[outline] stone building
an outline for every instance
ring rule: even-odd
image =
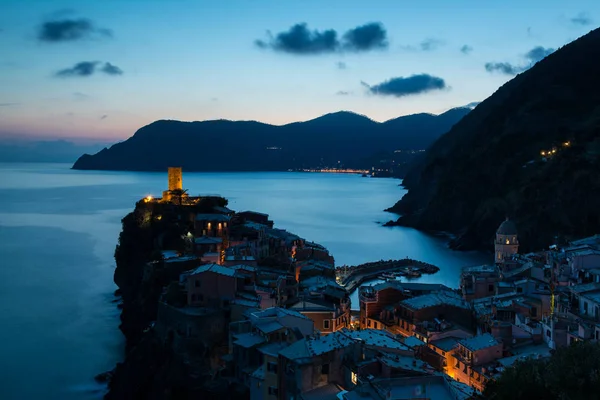
[[[496,264],[501,264],[506,259],[518,253],[519,244],[516,226],[512,221],[507,218],[499,227],[496,233],[495,246],[495,260]]]

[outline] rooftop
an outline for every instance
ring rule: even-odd
[[[323,354],[339,349],[345,348],[359,341],[363,342],[365,346],[391,350],[411,350],[408,346],[395,339],[392,335],[380,330],[368,329],[357,331],[352,331],[343,329],[327,335],[314,338],[306,338],[298,341],[280,352],[281,355],[287,358],[296,360],[305,359],[309,362],[311,357]]]
[[[236,273],[236,270],[232,268],[226,267],[216,264],[208,264],[199,267],[192,272],[192,275],[197,274],[208,272],[211,272],[225,276],[234,277]]]
[[[262,336],[258,334],[254,333],[243,333],[241,334],[234,335],[234,344],[245,348],[249,348],[265,342],[267,340]]]
[[[430,344],[438,348],[443,351],[447,352],[453,349],[456,345],[461,339],[462,338],[454,337],[447,337],[437,340],[431,341]]]
[[[324,385],[301,394],[300,399],[303,400],[338,400],[338,394],[342,392],[341,388],[335,384],[331,383]]]
[[[463,274],[472,273],[499,273],[499,270],[497,266],[493,265],[479,265],[477,266],[470,266],[464,267],[462,268],[462,272]]]
[[[512,221],[507,218],[499,227],[496,233],[500,235],[517,235],[517,231],[516,226]]]
[[[194,239],[194,243],[197,244],[218,244],[222,243],[222,238],[218,237],[213,237],[203,236]]]
[[[579,294],[580,295],[587,292],[591,292],[595,291],[600,290],[600,283],[593,282],[591,283],[583,284],[570,287],[571,292],[575,294]]]
[[[230,217],[226,215],[222,214],[197,214],[195,220],[198,221],[222,222],[228,222],[230,221]]]
[[[269,334],[277,331],[284,328],[284,325],[276,321],[269,321],[267,322],[261,323],[257,323],[255,326],[258,330],[265,334]]]
[[[273,357],[277,357],[280,350],[281,350],[285,348],[290,344],[283,342],[275,342],[271,343],[268,343],[259,347],[258,351],[262,353]]]
[[[432,293],[407,299],[400,302],[401,305],[415,311],[432,307],[447,305],[465,309],[469,309],[470,305],[459,296],[451,292],[440,292],[438,293]]]
[[[418,346],[422,346],[426,344],[426,343],[414,336],[409,336],[405,338],[404,339],[404,344],[407,346],[412,348]]]
[[[457,342],[466,348],[471,351],[476,351],[490,347],[498,345],[499,343],[490,333],[484,333],[486,334],[478,335],[470,338],[459,340],[461,341]]]

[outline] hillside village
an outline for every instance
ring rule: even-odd
[[[126,312],[143,298],[146,303],[158,303],[144,306],[146,320],[138,322],[139,336],[131,333],[136,329],[121,326],[133,345],[146,335],[153,335],[184,365],[192,385],[212,394],[235,393],[241,398],[260,399],[470,399],[479,396],[488,382],[497,378],[506,369],[521,359],[550,357],[554,350],[578,341],[597,341],[600,336],[600,236],[594,236],[529,254],[519,254],[518,228],[507,218],[496,231],[494,256],[489,265],[464,267],[458,290],[439,284],[423,284],[390,278],[382,283],[359,287],[359,304],[351,304],[349,293],[335,274],[348,273],[335,268],[334,258],[324,247],[275,226],[268,215],[252,211],[233,212],[221,198],[189,196],[182,186],[181,168],[169,168],[169,188],[160,199],[148,197],[138,203],[138,224],[166,223],[180,227],[173,241],[163,234],[156,236],[152,246],[152,261],[145,263],[134,285],[136,293],[124,293],[123,326],[134,312]],[[114,389],[125,379],[116,368],[110,384]],[[119,270],[114,280],[124,282]]]

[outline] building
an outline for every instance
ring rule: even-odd
[[[446,336],[452,336],[454,331],[470,331],[474,323],[471,306],[458,295],[451,292],[432,293],[403,300],[395,308],[396,322],[396,328],[401,335],[408,336],[414,335],[425,342]]]
[[[357,331],[344,329],[328,335],[304,338],[279,352],[279,384],[278,396],[280,400],[318,398],[324,394],[314,390],[341,392],[341,388],[351,388],[372,374],[383,375],[388,377],[398,375],[421,375],[430,373],[424,364],[415,359],[413,350],[385,331],[369,329]]]
[[[405,299],[426,294],[449,291],[452,289],[440,284],[407,283],[396,281],[388,281],[372,286],[363,286],[359,288],[360,316],[360,325],[361,329],[369,328],[380,329],[395,323],[395,307],[397,303]]]
[[[504,262],[505,259],[509,258],[518,253],[519,244],[518,239],[516,225],[510,220],[507,218],[499,227],[496,233],[495,243],[495,260],[496,264],[500,264]]]
[[[328,334],[344,328],[349,328],[351,324],[351,318],[350,301],[349,297],[338,299],[317,293],[313,296],[305,295],[302,299],[288,307],[306,316],[314,322],[315,328],[323,334]]]
[[[449,375],[459,382],[464,383],[482,392],[490,378],[485,376],[487,371],[485,366],[503,357],[503,345],[495,338],[491,334],[487,333],[466,339],[459,340],[452,354],[452,361],[448,368]]]
[[[481,266],[477,266],[463,267],[460,278],[460,285],[463,298],[468,301],[475,299],[486,297],[498,294],[498,286],[500,282],[500,271],[498,266],[483,265]]]
[[[297,312],[277,307],[262,310],[248,311],[243,321],[233,322],[229,325],[229,338],[231,353],[231,368],[236,379],[247,387],[265,387],[265,390],[251,390],[251,394],[257,395],[266,392],[267,397],[257,397],[268,399],[270,395],[276,395],[278,386],[276,377],[277,373],[277,352],[298,340],[314,333],[314,325],[310,319]]]

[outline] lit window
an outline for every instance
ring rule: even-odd
[[[352,383],[356,385],[357,383],[357,374],[355,372],[351,372],[351,379]]]
[[[507,237],[506,242],[507,245],[510,244],[510,241]]]

